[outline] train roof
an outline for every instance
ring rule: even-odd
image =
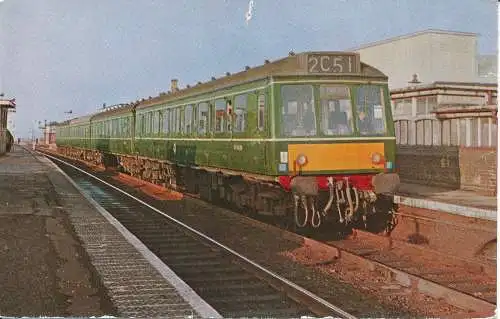
[[[90,121],[94,115],[95,114],[88,114],[90,115],[86,115],[78,117],[71,119],[69,123],[70,125],[85,124],[89,124],[90,122]]]
[[[181,98],[185,98],[211,91],[220,89],[265,78],[270,77],[297,76],[337,76],[346,79],[354,79],[362,77],[367,77],[376,80],[387,81],[388,77],[380,71],[369,65],[361,62],[359,53],[353,52],[325,51],[323,52],[312,51],[298,54],[290,53],[289,56],[272,62],[266,60],[264,64],[253,68],[247,67],[242,71],[232,75],[228,73],[223,77],[217,79],[215,78],[208,82],[202,83],[173,92],[159,94],[159,96],[139,101],[137,109],[145,108],[159,103],[163,103]],[[310,59],[317,59],[316,65],[320,62],[326,61],[332,65],[332,59],[336,57],[351,57],[351,62],[354,70],[350,72],[339,73],[325,72],[319,68],[313,69],[310,65]]]
[[[134,102],[128,104],[119,104],[111,106],[99,111],[99,112],[94,114],[92,120],[97,120],[109,117],[109,116],[113,116],[131,112],[135,106]]]
[[[66,126],[70,124],[71,120],[64,120],[66,121],[57,122],[56,121],[54,125],[57,126]]]
[[[299,76],[315,76],[319,77],[332,76],[337,76],[342,79],[358,79],[361,77],[381,81],[387,81],[388,77],[384,73],[373,67],[360,61],[360,55],[356,52],[330,51],[311,51],[297,54],[290,52],[289,56],[272,62],[266,60],[264,64],[252,68],[247,66],[243,71],[233,74],[227,73],[225,77],[216,78],[204,83],[199,82],[194,86],[187,86],[182,89],[167,93],[161,93],[157,96],[126,104],[119,104],[108,107],[95,113],[59,123],[58,126],[84,123],[95,120],[99,120],[113,116],[124,114],[130,112],[135,108],[140,109],[146,108],[153,105],[190,97],[216,90],[222,89],[241,84],[272,77]],[[337,57],[352,59],[353,72],[340,73],[328,72],[322,72],[321,68],[326,65],[332,66],[332,59]],[[311,59],[316,59],[316,65],[320,65],[313,71],[313,67],[310,65]],[[323,62],[323,58],[327,64],[318,64]]]

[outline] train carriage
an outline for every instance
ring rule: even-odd
[[[56,125],[56,143],[60,152],[81,159],[86,159],[85,154],[91,147],[91,119],[93,115],[87,115],[72,119]]]
[[[137,111],[136,147],[139,154],[166,160],[185,165],[193,165],[199,167],[210,167],[243,171],[250,173],[266,173],[266,145],[262,143],[270,136],[269,130],[265,130],[265,100],[269,93],[269,86],[266,78],[252,80],[239,85],[221,86],[215,86],[211,83],[198,85],[201,87],[188,88],[173,94],[171,100],[161,103],[154,101],[145,102],[138,106]],[[255,155],[250,159],[242,156],[243,152]],[[191,91],[195,93],[190,96],[183,91]],[[262,99],[260,110],[257,102]],[[244,152],[242,148],[240,143],[244,143]]]
[[[69,127],[70,121],[71,120],[65,120],[67,121],[60,122],[55,125],[56,129],[56,145],[60,148],[68,146],[69,148],[69,141],[68,141],[70,136],[69,133],[70,125]]]
[[[88,115],[73,119],[69,122],[70,130],[69,129],[70,138],[68,141],[68,145],[76,148],[87,149],[91,147],[90,141],[91,135],[90,128],[92,115]]]
[[[118,154],[133,154],[134,116],[134,104],[119,104],[117,105],[109,106],[93,116],[92,119],[92,136],[91,141],[92,145],[92,149],[97,150],[103,153]]]
[[[395,171],[395,137],[390,102],[387,77],[375,68],[361,62],[358,54],[349,52],[308,52],[299,54],[291,53],[288,57],[253,68],[247,67],[241,72],[178,90],[176,79],[169,93],[164,93],[111,113],[105,111],[92,119],[92,147],[102,152],[115,155],[123,171],[152,182],[193,192],[210,201],[222,201],[253,212],[291,219],[299,227],[318,227],[325,221],[343,225],[367,225],[367,220],[378,221],[390,228],[394,208],[391,195],[400,181]],[[122,138],[111,134],[97,133],[110,129],[106,122],[119,122],[127,118],[130,130]]]

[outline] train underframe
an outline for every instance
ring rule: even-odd
[[[235,171],[180,165],[166,161],[137,156],[105,153],[94,150],[59,146],[58,151],[61,155],[86,162],[93,165],[117,168],[121,172],[139,179],[179,191],[197,195],[204,200],[219,205],[230,206],[248,215],[273,217],[280,226],[297,231],[302,230],[333,229],[338,232],[348,232],[353,229],[364,229],[372,232],[389,234],[397,224],[396,216],[397,208],[392,195],[399,182],[398,176],[394,174],[327,176],[310,176],[280,177],[278,182],[270,178]]]

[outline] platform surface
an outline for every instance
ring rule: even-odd
[[[216,312],[187,287],[180,288],[183,282],[170,272],[166,279],[165,272],[152,262],[126,235],[83,196],[80,192],[56,166],[47,159],[15,144],[13,150],[0,158],[0,263],[2,267],[0,274],[0,316],[72,316],[98,316],[108,315],[117,316],[166,317],[173,318],[218,316]],[[155,291],[163,297],[150,303]]]
[[[497,220],[497,197],[491,196],[486,196],[470,191],[449,189],[424,185],[407,183],[401,183],[396,198],[396,202],[410,206],[432,209],[465,216],[493,220]]]

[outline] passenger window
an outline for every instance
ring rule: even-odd
[[[209,107],[207,102],[203,102],[203,103],[198,104],[198,121],[199,119],[198,132],[200,134],[206,134],[209,129],[209,125],[210,125],[208,121],[210,117],[209,118],[210,112]]]
[[[175,124],[174,128],[175,132],[175,133],[179,133],[181,131],[180,128],[180,119],[181,121],[180,107],[176,107],[174,110],[175,114],[174,118]]]
[[[187,105],[185,108],[185,110],[184,119],[185,117],[184,133],[189,134],[192,132],[192,127],[193,109],[193,105]]]
[[[143,114],[141,114],[138,122],[138,127],[139,127],[138,131],[142,134],[144,134],[145,130],[145,125],[144,123],[145,119]],[[102,133],[102,129],[103,129],[101,125],[101,131]]]
[[[154,111],[152,115],[152,122],[153,120],[152,127],[152,132],[153,134],[157,134],[159,131],[159,111]]]
[[[130,135],[130,118],[126,117],[123,124],[123,128],[122,131],[124,136],[127,137]]]
[[[321,112],[322,113],[321,120],[321,129],[324,134],[329,136],[336,135],[351,135],[353,132],[352,115],[352,111],[349,87],[341,85],[322,85],[320,88]]]
[[[146,131],[147,134],[151,133],[152,119],[152,113],[150,112],[147,113]]]
[[[235,117],[234,132],[245,132],[246,128],[247,116],[247,96],[245,93],[244,95],[240,95],[236,96],[235,101],[235,105],[234,109]]]
[[[170,131],[171,133],[175,133],[175,110],[176,109],[172,108],[169,113],[170,119]]]
[[[179,133],[183,133],[184,132],[185,120],[185,116],[184,118],[185,113],[184,111],[184,107],[178,107],[178,126],[179,124],[178,131]]]
[[[258,117],[257,119],[258,123],[257,123],[259,132],[260,131],[263,131],[265,127],[265,95],[262,94],[258,96]]]
[[[218,133],[222,133],[225,131],[224,127],[225,123],[226,103],[224,99],[219,99],[215,101],[215,132]]]
[[[170,129],[170,121],[169,123],[170,117],[169,119],[170,113],[170,109],[167,109],[163,111],[163,126],[162,128],[164,133],[169,133]]]

